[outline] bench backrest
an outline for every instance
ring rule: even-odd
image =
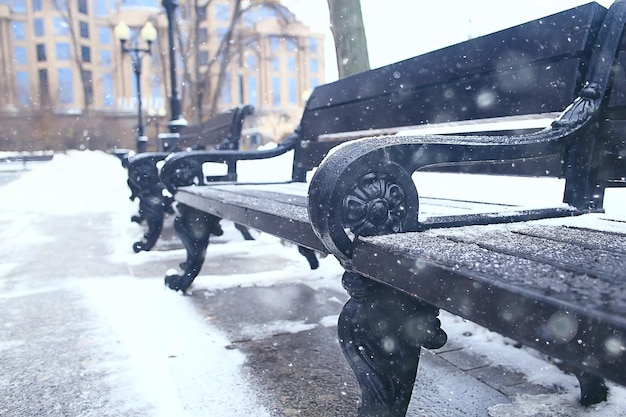
[[[194,150],[215,148],[225,150],[238,150],[243,123],[246,116],[253,113],[253,106],[245,106],[241,108],[234,108],[214,116],[206,121],[196,125],[191,125],[183,128],[180,133],[176,145],[176,151],[191,149]]]
[[[493,118],[517,115],[560,112],[570,104],[581,88],[591,47],[607,10],[595,2],[582,6],[380,68],[361,73],[315,88],[307,103],[297,132],[299,141],[295,149],[293,180],[304,181],[307,171],[317,167],[325,155],[338,142],[318,140],[319,136],[335,133],[368,130],[446,122]]]
[[[600,181],[605,181],[607,186],[626,186],[626,123],[626,113],[626,38],[622,38],[621,44],[619,48],[619,52],[613,67],[613,77],[607,105],[607,117],[605,122],[602,147],[603,151],[598,164],[600,168],[599,177]]]

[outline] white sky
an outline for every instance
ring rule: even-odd
[[[436,2],[427,2],[423,0],[361,0],[362,10],[368,45],[371,67],[376,68],[466,40],[469,35],[476,37],[555,13],[590,2],[587,0],[533,0],[515,1],[493,0],[440,0]],[[282,4],[291,10],[297,18],[316,32],[326,34],[326,82],[337,79],[337,74],[333,40],[329,25],[327,0],[282,0]],[[614,0],[598,0],[600,4],[608,8]]]

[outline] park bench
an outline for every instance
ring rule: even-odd
[[[4,154],[0,153],[0,164],[12,165],[21,169],[26,169],[29,162],[43,162],[52,160],[54,155],[54,151],[45,151],[41,152],[37,152],[33,153],[29,152],[5,152]]]
[[[421,347],[441,348],[448,339],[438,320],[439,308],[487,327],[562,362],[562,368],[579,378],[582,404],[594,404],[607,398],[605,378],[626,386],[626,223],[602,217],[605,188],[626,186],[626,76],[626,47],[622,38],[626,15],[626,0],[616,0],[608,11],[596,2],[315,88],[306,105],[298,129],[274,149],[256,152],[193,152],[171,156],[161,170],[162,180],[179,204],[175,227],[188,252],[181,273],[165,276],[166,286],[185,292],[199,273],[205,258],[211,229],[224,218],[291,241],[305,250],[333,254],[346,270],[342,281],[351,298],[343,307],[338,326],[340,344],[363,392],[359,416],[405,416],[414,384]],[[562,202],[547,206],[455,200],[453,196],[433,198],[418,194],[414,173],[428,170],[496,175],[516,173],[564,179]],[[202,175],[202,164],[273,157],[294,150],[291,183],[258,184],[226,182],[208,183]],[[555,113],[559,114],[543,129],[505,127],[487,132],[489,122],[517,120],[523,115]],[[451,135],[405,133],[407,126],[425,125]],[[400,134],[368,137],[365,131]],[[307,183],[307,171],[315,170]]]
[[[252,106],[248,105],[240,108],[235,108],[219,114],[200,124],[185,127],[178,134],[166,134],[160,135],[163,150],[159,152],[144,152],[128,158],[125,164],[128,171],[128,185],[131,190],[130,200],[139,199],[139,213],[130,219],[135,222],[142,223],[145,219],[148,229],[141,240],[134,243],[133,248],[134,252],[147,251],[153,248],[161,233],[163,226],[165,213],[173,214],[172,197],[163,194],[164,187],[159,178],[159,169],[161,164],[171,153],[209,148],[234,151],[238,150],[245,117],[250,115],[255,111]],[[236,180],[236,162],[229,163],[225,174],[214,176],[210,179],[214,181],[229,180]],[[252,239],[246,228],[238,227],[245,239]],[[216,228],[214,232],[220,234],[220,230]]]

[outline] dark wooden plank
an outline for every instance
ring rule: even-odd
[[[218,186],[186,187],[179,190],[176,195],[176,200],[182,203],[214,215],[223,218],[251,227],[278,237],[323,253],[327,253],[326,249],[314,233],[311,227],[306,206],[306,184],[295,183],[283,184],[286,193],[279,192],[280,185],[257,185],[253,187],[239,186]],[[299,187],[303,191],[293,194]]]
[[[447,83],[407,89],[404,93],[397,92],[376,96],[368,96],[350,103],[343,103],[341,107],[331,106],[305,113],[302,120],[303,132],[310,138],[331,132],[372,129],[406,125],[414,125],[474,119],[501,117],[509,115],[530,114],[562,110],[569,104],[579,88],[578,79],[581,62],[578,58],[554,63],[542,63],[524,69],[523,72],[533,73],[536,77],[522,78],[524,74],[497,74],[457,80]],[[514,78],[518,80],[523,79],[528,84],[512,87],[510,80]],[[560,81],[555,87],[555,79]]]
[[[589,4],[578,8],[413,58],[368,72],[359,74],[316,88],[311,97],[301,123],[303,136],[312,140],[318,135],[327,133],[480,118],[560,111],[568,105],[579,88],[583,71],[582,60],[587,58],[584,51],[593,36],[593,30],[606,12],[598,4]]]
[[[359,239],[353,258],[353,269],[376,280],[384,282],[446,310],[567,361],[578,363],[585,357],[583,367],[622,384],[626,383],[626,267],[626,255],[622,253],[626,245],[626,224],[622,228],[622,232],[609,234],[614,241],[609,247],[608,242],[598,243],[603,249],[583,247],[585,242],[597,242],[598,232],[584,229],[567,229],[565,242],[552,239],[562,231],[561,226],[540,226],[550,237],[541,239],[519,233],[520,225],[479,226]],[[536,222],[529,222],[531,233],[537,231]],[[526,247],[533,238],[532,248]]]
[[[190,148],[200,149],[211,148],[220,143],[231,131],[232,124],[238,110],[234,109],[216,115],[206,121],[196,125],[191,125],[182,129],[178,141],[178,146],[183,149]]]

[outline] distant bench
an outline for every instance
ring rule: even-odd
[[[161,234],[165,213],[173,213],[171,205],[172,199],[163,193],[164,187],[159,178],[159,165],[172,153],[177,152],[212,148],[210,149],[235,151],[239,149],[242,128],[245,118],[253,114],[254,110],[253,106],[248,105],[240,108],[235,108],[219,114],[200,124],[184,127],[179,134],[166,134],[160,137],[163,143],[163,152],[145,152],[129,157],[125,165],[128,171],[128,185],[131,190],[131,200],[139,199],[139,215],[133,216],[131,220],[138,223],[147,222],[148,228],[142,240],[134,243],[133,248],[135,252],[151,250]],[[225,174],[212,177],[212,181],[236,180],[236,161],[228,164]],[[247,230],[240,228],[246,239],[252,239]],[[213,233],[221,235],[221,230],[217,227]]]
[[[478,323],[561,361],[580,381],[582,404],[594,404],[607,398],[606,378],[626,386],[626,223],[596,218],[602,211],[606,187],[626,187],[626,78],[624,74],[626,59],[622,37],[626,13],[626,0],[617,0],[609,11],[593,3],[315,88],[306,105],[297,131],[275,149],[255,152],[191,152],[171,156],[161,170],[162,179],[179,204],[175,227],[188,252],[180,274],[167,275],[164,283],[174,290],[186,291],[202,268],[211,230],[224,218],[294,242],[305,253],[332,253],[346,270],[342,281],[351,298],[344,307],[338,323],[340,344],[362,388],[362,403],[358,416],[404,416],[411,396],[421,347],[440,348],[447,340],[437,317],[440,308]],[[422,170],[507,174],[523,166],[525,175],[564,178],[563,204],[540,207],[460,201],[450,196],[435,200],[418,194],[412,173]],[[274,157],[294,150],[292,182],[275,184],[208,183],[201,172],[203,163],[249,160]],[[437,127],[466,120],[467,131],[450,130],[451,135],[380,136],[354,140],[370,131],[440,123]],[[545,129],[529,128],[476,133],[476,123],[558,112]],[[307,173],[316,168],[307,184]]]
[[[43,162],[52,160],[54,156],[54,152],[49,151],[47,152],[36,153],[32,153],[20,152],[21,153],[8,152],[4,155],[0,152],[0,164],[20,164],[24,170],[29,162]]]

